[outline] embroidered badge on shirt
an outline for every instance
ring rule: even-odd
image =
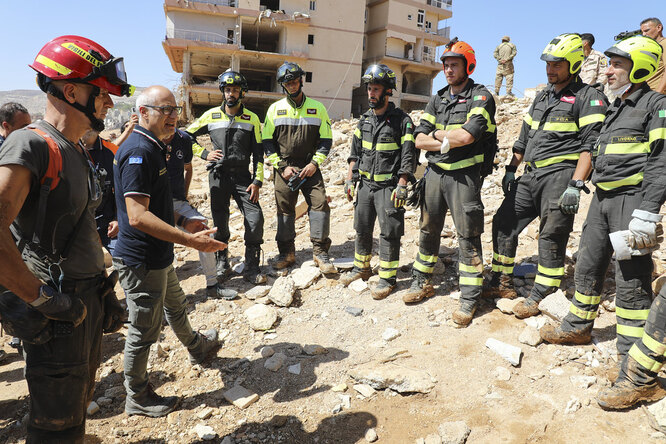
[[[590,106],[602,106],[603,104],[604,103],[600,100],[591,100],[590,102]]]
[[[575,96],[562,96],[561,99],[561,101],[572,104],[576,103],[575,102]]]
[[[283,109],[279,109],[278,111],[277,109],[277,114],[278,116],[282,115],[286,115],[287,114],[287,110]]]
[[[220,119],[221,117],[221,113],[212,113],[212,118],[215,119]]]
[[[466,103],[467,101],[467,99],[462,99],[458,100],[458,103]],[[478,100],[476,98],[479,97],[484,97],[484,99],[479,99],[479,100],[483,100],[486,98],[483,96],[475,96],[474,100]]]
[[[248,115],[243,114],[242,116],[241,114],[241,119],[244,120],[251,120],[251,117]]]
[[[138,157],[129,157],[129,164],[142,164],[143,159],[142,158],[141,156],[136,156]]]
[[[478,95],[473,97],[473,101],[481,100],[485,100],[487,99],[485,95]]]
[[[317,114],[317,110],[315,109],[308,108],[307,110],[307,114]]]
[[[659,110],[658,114],[659,116],[659,118],[665,118],[666,116],[666,110]]]

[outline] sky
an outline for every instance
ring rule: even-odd
[[[124,57],[129,82],[137,86],[160,84],[173,88],[180,81],[180,74],[173,71],[162,47],[166,24],[162,0],[115,0],[111,1],[83,0],[0,0],[0,39],[4,44],[2,68],[0,72],[0,91],[19,89],[36,89],[34,73],[28,66],[45,43],[56,36],[67,34],[83,35],[100,43],[116,57]],[[594,48],[602,52],[613,44],[613,36],[622,31],[637,29],[641,20],[654,15],[666,23],[666,2],[662,0],[643,0],[636,4],[616,0],[600,1],[568,2],[465,0],[453,0],[453,17],[439,26],[451,25],[451,37],[457,36],[475,48],[478,66],[472,76],[479,84],[494,85],[496,62],[491,54],[506,33],[516,45],[518,52],[515,62],[514,92],[520,96],[523,90],[546,82],[545,65],[539,58],[544,47],[553,37],[566,32],[589,32],[595,35],[596,41]],[[435,79],[433,87],[435,91],[446,85],[441,72]]]

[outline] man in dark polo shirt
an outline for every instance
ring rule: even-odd
[[[192,146],[193,142],[190,136],[185,132],[178,129],[163,140],[167,147],[167,170],[171,187],[174,209],[175,213],[184,218],[201,220],[206,225],[207,219],[189,204],[187,197],[193,174],[192,162],[193,154]],[[215,254],[199,251],[199,256],[203,272],[205,276],[207,290],[214,291],[217,284]]]
[[[120,232],[115,252],[114,267],[119,271],[121,285],[126,292],[130,320],[124,353],[124,371],[127,394],[125,412],[130,415],[163,416],[175,409],[177,397],[162,397],[156,394],[148,380],[147,363],[151,344],[158,339],[162,324],[163,313],[178,338],[188,348],[191,363],[203,363],[207,357],[219,345],[216,329],[197,334],[191,327],[186,312],[186,300],[173,267],[173,244],[177,243],[207,252],[213,252],[226,248],[226,244],[209,237],[216,229],[209,230],[200,220],[181,218],[178,223],[190,233],[174,228],[174,215],[171,191],[166,164],[167,148],[160,140],[175,131],[177,116],[180,110],[171,91],[161,86],[150,86],[138,98],[136,104],[139,114],[139,124],[116,153],[114,175]]]

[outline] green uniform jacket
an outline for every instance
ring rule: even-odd
[[[601,92],[581,82],[577,76],[570,84],[557,94],[551,85],[538,93],[524,118],[519,138],[513,146],[513,151],[524,155],[524,161],[533,168],[540,168],[565,162],[562,166],[569,166],[576,163],[583,151],[591,151],[599,135],[607,108],[607,100]]]
[[[234,116],[230,116],[225,113],[224,106],[211,108],[185,130],[195,138],[200,135],[209,134],[215,150],[221,150],[224,156],[221,162],[224,168],[235,169],[249,168],[250,158],[252,156],[253,168],[253,184],[261,186],[264,180],[263,147],[261,141],[261,124],[258,116],[241,105],[240,113]],[[193,154],[199,156],[205,160],[210,153],[195,142],[193,146]]]
[[[608,109],[599,140],[593,150],[593,162],[594,168],[592,181],[596,187],[604,192],[617,193],[629,192],[642,189],[644,194],[640,209],[657,214],[666,197],[666,154],[664,150],[666,138],[666,96],[650,90],[648,84],[644,83],[623,101],[618,98]]]
[[[325,107],[320,102],[304,96],[304,100],[300,107],[295,107],[291,99],[285,98],[273,103],[268,109],[262,134],[264,150],[271,165],[279,171],[288,166],[304,167],[308,162],[312,162],[318,167],[322,164],[329,154],[332,144],[332,136],[331,123]]]

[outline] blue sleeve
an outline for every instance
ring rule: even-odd
[[[139,148],[130,148],[118,166],[123,185],[123,197],[134,195],[139,195],[151,197],[153,181],[153,173],[150,168],[151,160],[147,151]]]

